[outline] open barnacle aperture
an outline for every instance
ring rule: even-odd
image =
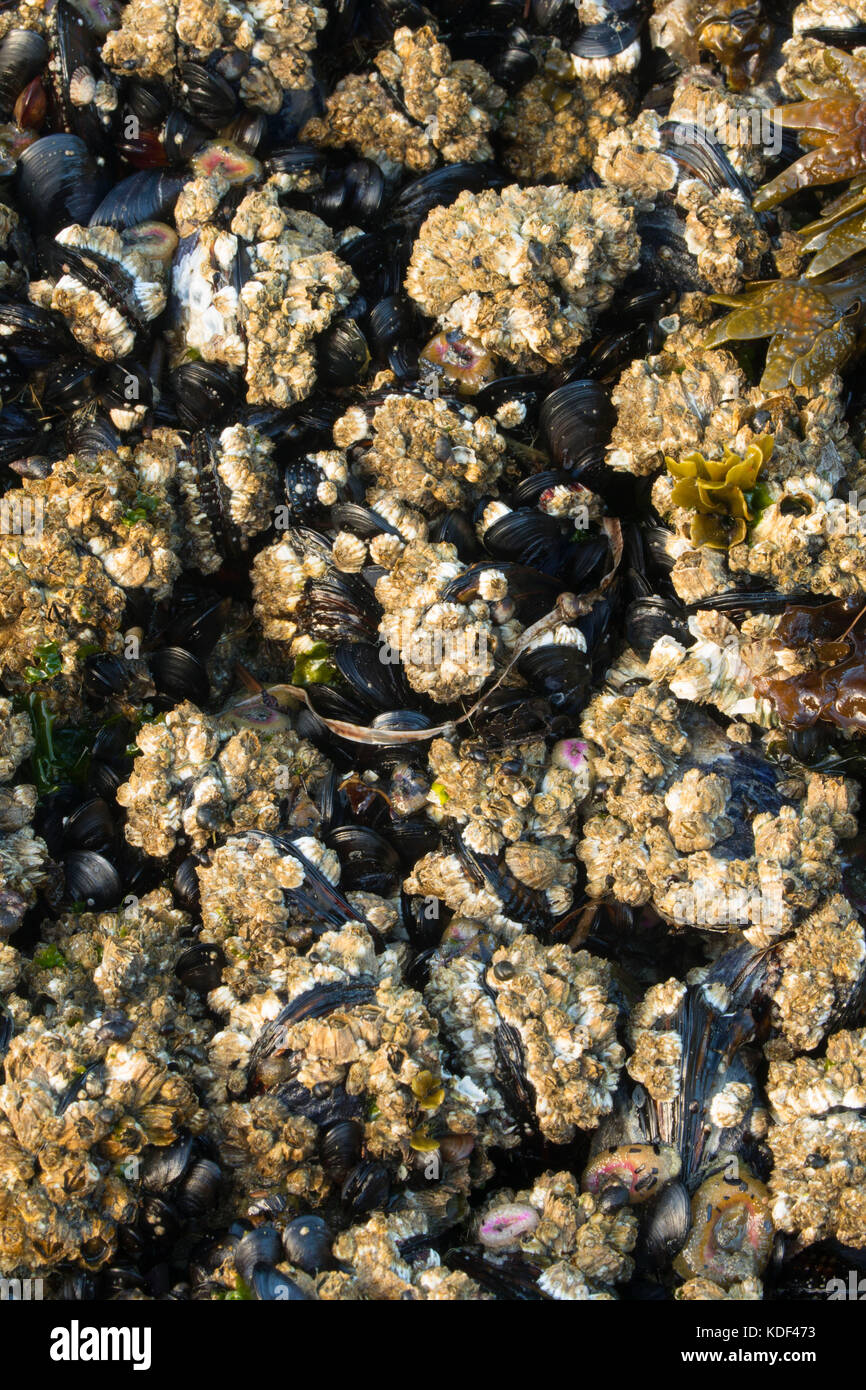
[[[844,364],[854,351],[863,314],[864,291],[866,287],[866,259],[861,257],[850,262],[845,275],[802,276],[754,283],[741,294],[712,296],[713,301],[734,310],[713,324],[703,341],[706,347],[716,347],[728,341],[770,338],[760,389],[766,393],[783,389],[788,385],[805,388],[814,387]]]
[[[774,441],[772,436],[762,436],[747,448],[742,457],[725,445],[722,460],[707,460],[699,451],[686,455],[679,461],[666,456],[667,470],[678,480],[671,496],[672,504],[695,512],[690,524],[690,537],[694,545],[706,545],[713,549],[726,550],[745,541],[749,522],[754,519],[753,498],[760,471],[771,455]]]

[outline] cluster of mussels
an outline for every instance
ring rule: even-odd
[[[866,1260],[866,841],[858,816],[866,752],[866,403],[855,372],[866,338],[866,0],[654,0],[17,0],[0,14],[0,1277],[41,1278],[50,1299],[532,1300],[816,1298]]]

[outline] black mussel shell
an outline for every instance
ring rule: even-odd
[[[369,538],[382,534],[399,536],[399,532],[387,520],[374,510],[354,502],[342,502],[334,505],[329,513],[333,530],[347,530],[360,537]]]
[[[105,800],[110,804],[115,801],[118,788],[128,778],[129,769],[122,770],[112,764],[95,758],[91,758],[87,780],[87,789],[96,796]]]
[[[175,591],[176,610],[159,635],[163,644],[169,647],[180,647],[202,661],[207,659],[224,631],[231,610],[231,599],[212,596],[202,597],[201,593],[191,589],[187,591]]]
[[[370,311],[369,318],[370,337],[375,352],[379,358],[387,357],[390,351],[401,341],[412,337],[415,331],[417,316],[412,302],[405,294],[395,293],[384,297],[376,303]]]
[[[273,151],[264,162],[266,175],[283,174],[295,175],[302,174],[316,174],[323,175],[327,166],[327,158],[323,151],[311,146],[298,145],[288,149]]]
[[[575,646],[554,644],[546,644],[525,653],[518,662],[518,670],[535,693],[544,697],[556,711],[574,713],[578,711],[588,690],[591,677],[591,667],[587,654]]]
[[[313,196],[313,210],[326,221],[344,224],[365,224],[378,216],[384,202],[386,186],[384,175],[378,165],[369,159],[359,159],[351,162],[342,170],[330,172],[326,177],[323,189]]]
[[[253,1271],[260,1265],[271,1269],[282,1256],[282,1245],[279,1233],[272,1224],[264,1224],[246,1233],[240,1240],[234,1250],[234,1260],[237,1271],[248,1285],[252,1284]]]
[[[372,590],[365,580],[353,574],[333,572],[310,584],[297,607],[299,622],[315,639],[335,644],[344,640],[376,640],[381,609]]]
[[[558,466],[580,475],[581,468],[601,457],[616,420],[616,414],[606,390],[597,382],[585,379],[568,383],[548,395],[541,406],[539,421],[548,449]]]
[[[364,1112],[364,1103],[362,1097],[348,1095],[343,1087],[321,1082],[311,1090],[296,1081],[278,1086],[275,1094],[291,1113],[302,1115],[321,1127],[334,1125],[346,1119],[360,1120]]]
[[[283,1247],[287,1261],[293,1265],[312,1275],[328,1268],[331,1263],[331,1236],[323,1217],[316,1215],[298,1216],[287,1224],[283,1231]]]
[[[561,23],[564,18],[568,17],[572,8],[570,0],[531,0],[531,11],[532,17],[538,27],[543,30],[548,30],[556,23]]]
[[[571,559],[577,560],[585,555],[587,560],[578,567],[589,572],[594,562],[589,560],[587,549],[596,539],[589,540],[580,548],[581,556],[575,555],[573,543],[574,525],[566,520],[529,508],[518,508],[499,518],[484,532],[483,541],[486,550],[495,557],[524,563],[545,574],[554,575],[562,573]],[[608,551],[605,543],[602,551]]]
[[[43,238],[38,241],[39,257],[47,272],[57,278],[69,274],[87,288],[97,293],[114,307],[120,309],[132,327],[142,328],[145,316],[135,294],[135,286],[131,275],[123,265],[98,251],[77,249],[71,246],[64,246],[52,239]]]
[[[530,80],[537,70],[538,62],[532,51],[530,37],[522,28],[516,26],[507,33],[491,29],[465,30],[450,45],[453,58],[461,60],[473,60],[483,65],[498,84],[513,92]]]
[[[129,113],[135,116],[141,126],[147,129],[156,128],[162,123],[170,107],[169,90],[159,83],[136,80],[129,83],[125,95],[126,107]]]
[[[179,1232],[180,1223],[177,1214],[172,1206],[156,1195],[145,1193],[141,1200],[138,1214],[137,1231],[148,1248],[149,1254],[154,1255],[168,1252],[176,1239]]]
[[[108,760],[122,760],[126,758],[128,746],[134,741],[134,729],[130,721],[122,718],[113,718],[106,722],[97,733],[92,744],[92,755],[97,758]]]
[[[866,24],[856,24],[849,26],[841,27],[821,26],[802,31],[801,38],[813,38],[829,46],[849,50],[866,44]]]
[[[218,987],[221,981],[222,971],[226,963],[224,954],[218,945],[211,943],[198,943],[182,953],[175,966],[175,974],[184,987],[204,996]]]
[[[531,475],[521,480],[514,489],[511,498],[512,506],[517,508],[534,506],[544,492],[560,484],[566,484],[574,480],[569,473],[562,470],[546,470]]]
[[[14,1021],[8,1009],[5,1004],[0,1003],[0,1060],[5,1055],[8,1050],[14,1031]]]
[[[342,869],[340,883],[342,891],[364,891],[389,899],[397,891],[403,874],[400,856],[384,836],[372,828],[354,825],[346,825],[332,830],[327,837],[327,843],[338,855]]]
[[[625,630],[627,640],[641,658],[647,659],[655,642],[664,636],[672,637],[683,646],[691,646],[695,640],[689,631],[684,611],[678,602],[650,595],[634,600],[627,608],[625,618]]]
[[[122,366],[117,363],[108,364],[105,369],[105,380],[100,398],[103,408],[109,412],[128,412],[132,409],[134,419],[137,408],[151,409],[153,401],[153,383],[148,369],[138,362],[126,358]]]
[[[604,22],[584,25],[569,47],[569,51],[577,57],[590,60],[611,58],[626,51],[638,39],[642,25],[642,17],[623,20],[612,19]]]
[[[374,729],[397,731],[401,730],[422,731],[431,727],[432,721],[427,715],[420,711],[411,709],[399,709],[385,712],[374,717],[370,727]],[[425,746],[424,742],[417,744],[413,743],[400,744],[396,752],[401,761],[412,757],[414,751]]]
[[[92,407],[87,407],[69,418],[66,433],[66,441],[70,451],[87,458],[96,459],[102,452],[116,452],[122,442],[119,434],[113,424],[106,416],[97,414]]]
[[[387,211],[387,220],[396,225],[409,226],[421,223],[433,208],[450,205],[464,191],[476,193],[489,188],[502,188],[507,180],[494,166],[486,163],[463,162],[434,170],[405,184],[392,201]]]
[[[480,553],[480,547],[475,528],[470,517],[462,510],[451,510],[438,519],[430,528],[430,540],[434,543],[440,542],[452,544],[456,547],[459,558],[465,563],[471,563],[477,559]]]
[[[189,118],[182,110],[172,110],[166,119],[163,131],[163,145],[170,161],[180,162],[189,160],[209,139],[207,131],[199,124]]]
[[[414,341],[406,341],[398,344],[389,351],[388,358],[388,365],[391,371],[400,382],[409,382],[417,378],[420,351],[419,344]]]
[[[117,107],[110,109],[90,102],[80,106],[73,103],[70,96],[70,86],[74,75],[80,68],[108,83],[114,83],[114,77],[101,62],[99,56],[99,41],[94,29],[68,0],[58,0],[54,12],[53,59],[49,71],[66,128],[83,139],[90,150],[97,154],[108,152]]]
[[[100,911],[117,905],[123,896],[123,887],[119,874],[112,864],[102,855],[90,850],[80,850],[64,855],[62,861],[65,879],[65,899],[70,902],[82,902],[90,910]]]
[[[371,642],[341,642],[334,648],[333,659],[340,674],[349,687],[351,696],[376,713],[406,704],[410,695],[402,674],[402,667],[382,658],[388,655],[388,648]]]
[[[65,337],[65,329],[60,317],[51,311],[32,305],[4,300],[0,302],[0,326],[3,335],[4,351],[11,351],[24,367],[44,366],[56,359],[58,347]],[[49,404],[54,402],[49,389],[54,376],[49,376],[47,383]]]
[[[37,448],[42,438],[42,433],[37,418],[27,410],[14,402],[4,404],[0,418],[0,464],[9,464],[30,454]]]
[[[114,654],[102,652],[94,654],[86,658],[84,665],[84,689],[88,696],[97,701],[105,701],[117,696],[122,696],[128,688],[130,680],[130,672],[129,663],[123,658]]]
[[[22,207],[32,226],[44,234],[52,235],[72,223],[86,225],[107,191],[107,180],[80,137],[69,134],[55,134],[41,137],[21,153],[17,163],[17,185]]]
[[[48,411],[56,410],[65,413],[75,411],[94,399],[97,379],[97,369],[93,363],[82,361],[60,361],[46,375],[45,385],[42,397],[43,405]]]
[[[200,1217],[215,1204],[219,1191],[222,1175],[219,1165],[211,1159],[201,1158],[196,1160],[182,1179],[176,1198],[177,1209],[183,1215],[191,1217]]]
[[[369,717],[369,707],[354,697],[350,691],[335,688],[322,684],[315,684],[307,688],[307,699],[309,703],[309,711],[321,719],[336,720],[360,725],[364,725]]]
[[[701,126],[692,122],[666,121],[660,128],[662,146],[670,157],[678,164],[682,175],[700,179],[716,192],[729,188],[741,194],[750,204],[754,191],[753,187],[735,170],[724,149],[711,133]]]
[[[683,1183],[677,1181],[667,1185],[653,1204],[642,1232],[642,1239],[649,1263],[658,1271],[668,1267],[687,1239],[691,1223],[691,1203],[688,1191]]]
[[[195,856],[191,855],[185,858],[178,867],[173,880],[173,893],[180,907],[189,912],[196,913],[200,902],[200,887],[197,871],[199,861]]]
[[[259,1266],[253,1270],[250,1285],[258,1301],[311,1301],[311,1297],[303,1291],[297,1283],[273,1267]]]
[[[526,425],[531,429],[536,418],[540,399],[543,395],[546,388],[546,378],[543,374],[524,373],[500,376],[481,389],[473,398],[472,404],[482,415],[493,416],[505,402],[515,402],[522,404],[526,412]]]
[[[0,112],[6,116],[10,115],[18,97],[31,80],[41,72],[49,57],[49,49],[45,40],[36,30],[13,28],[8,31],[0,44]]]
[[[664,527],[648,527],[643,530],[643,542],[649,563],[665,574],[669,573],[673,568],[675,561],[670,549],[673,533]]]
[[[107,1010],[102,1014],[97,1035],[100,1041],[113,1042],[125,1042],[132,1036],[136,1026],[135,1022],[120,1010]]]
[[[183,105],[201,125],[214,132],[220,131],[232,119],[238,104],[234,90],[222,76],[197,63],[185,63],[181,69],[180,93]]]
[[[225,130],[224,137],[239,148],[254,156],[265,137],[268,129],[267,118],[263,112],[254,112],[243,109]]]
[[[315,463],[306,458],[302,458],[287,464],[284,474],[285,495],[292,521],[296,524],[309,525],[320,518],[324,509],[318,497],[317,490],[322,480],[321,472]]]
[[[390,1196],[390,1176],[384,1164],[375,1160],[363,1160],[348,1174],[341,1191],[341,1200],[349,1209],[353,1216],[358,1216],[385,1206]]]
[[[200,706],[207,702],[210,686],[206,669],[194,655],[180,647],[165,647],[149,654],[146,661],[158,693],[175,704],[188,700]]]
[[[143,1164],[141,1180],[145,1190],[155,1193],[164,1194],[170,1191],[180,1180],[188,1168],[192,1159],[195,1141],[191,1135],[185,1135],[169,1146],[158,1148],[148,1148]]]
[[[114,841],[116,828],[113,815],[108,804],[100,798],[92,798],[84,803],[68,816],[64,823],[63,832],[64,843],[71,849],[106,851]]]
[[[343,1119],[331,1125],[321,1133],[319,1140],[319,1154],[323,1166],[333,1179],[342,1183],[360,1158],[364,1134],[363,1125],[358,1119]]]
[[[438,845],[439,835],[437,827],[423,816],[413,816],[394,819],[388,829],[389,840],[406,865],[413,865],[424,855],[433,851]]]
[[[115,184],[94,210],[89,220],[91,225],[105,225],[121,230],[137,226],[146,221],[170,222],[173,207],[186,181],[186,176],[160,170],[141,170]]]
[[[325,384],[340,388],[356,384],[363,378],[370,363],[370,354],[365,337],[356,321],[351,318],[345,317],[333,323],[318,342],[318,358],[320,378]]]
[[[786,730],[787,745],[790,752],[797,760],[805,764],[810,764],[822,756],[827,750],[828,743],[826,727],[817,723],[809,727],[798,729],[790,728]]]
[[[708,292],[708,283],[699,272],[695,258],[691,254],[686,243],[683,224],[675,208],[659,203],[650,211],[639,214],[638,227],[641,238],[640,273],[648,278],[654,278],[670,293],[697,291]]]

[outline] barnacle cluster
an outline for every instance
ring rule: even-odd
[[[0,13],[0,1027],[0,1281],[41,1278],[47,1299],[206,1301],[747,1301],[816,1292],[866,1245],[866,911],[860,805],[866,711],[863,536],[864,188],[862,3],[804,0],[785,13],[758,0],[497,0],[472,4],[167,0],[17,2]]]
[[[432,168],[438,161],[483,160],[493,155],[487,134],[506,96],[482,66],[470,61],[453,62],[446,45],[438,41],[433,30],[426,26],[419,29],[400,28],[395,31],[391,46],[375,55],[375,72],[344,77],[329,98],[324,116],[308,122],[301,135],[314,144],[339,147],[350,145],[359,153],[378,161],[384,169],[401,165],[418,172]]]
[[[406,288],[423,310],[447,329],[456,329],[522,370],[565,361],[588,336],[594,316],[610,303],[615,287],[636,264],[638,248],[633,213],[611,190],[572,191],[563,185],[520,188],[512,185],[499,193],[462,194],[451,207],[433,210],[420,230],[407,271]]]
[[[320,219],[302,210],[288,211],[279,206],[276,188],[268,185],[244,197],[227,231],[206,221],[190,234],[173,269],[173,290],[181,306],[182,334],[178,341],[179,358],[193,348],[207,361],[245,369],[248,401],[284,407],[309,395],[317,375],[313,339],[348,302],[357,284],[349,267],[338,258],[334,236]],[[248,258],[249,274],[239,293],[231,283],[231,265],[241,252]]]
[[[581,731],[593,748],[594,796],[578,850],[594,897],[611,890],[618,899],[639,906],[649,902],[672,923],[726,929],[738,927],[756,944],[771,940],[789,928],[839,882],[839,870],[832,860],[837,844],[856,833],[857,792],[853,784],[813,773],[805,783],[787,785],[755,750],[749,751],[698,711],[680,705],[662,681],[653,683],[628,696],[598,695],[587,708]],[[744,820],[742,797],[749,806],[749,819]]]
[[[276,829],[279,817],[278,802],[292,793],[294,800],[322,777],[326,764],[317,751],[289,729],[260,739],[251,728],[234,733],[187,702],[168,713],[163,722],[144,725],[137,738],[138,756],[130,779],[118,789],[118,802],[128,808],[125,832],[129,842],[155,858],[170,854],[180,833],[195,850],[203,847],[213,835],[247,828]]]

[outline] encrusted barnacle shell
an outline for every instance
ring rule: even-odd
[[[726,930],[739,925],[754,945],[768,944],[819,904],[820,891],[835,888],[840,878],[824,847],[854,833],[855,788],[815,774],[792,796],[758,753],[747,756],[741,744],[727,737],[699,711],[681,706],[660,681],[624,697],[598,695],[585,713],[581,732],[594,746],[595,788],[605,788],[604,809],[589,815],[577,853],[587,866],[589,894],[600,897],[612,887],[617,899],[637,906],[651,901],[672,922]],[[748,783],[751,822],[736,809]]]
[[[455,329],[524,371],[564,361],[587,336],[594,315],[610,302],[615,284],[635,265],[638,248],[633,212],[609,190],[572,192],[562,185],[521,189],[514,186],[500,192],[462,193],[450,207],[434,209],[423,224],[413,250],[406,278],[407,292],[446,330]],[[553,294],[550,281],[559,284],[559,294]]]
[[[373,60],[378,71],[343,77],[328,99],[324,115],[307,122],[300,138],[312,143],[338,147],[349,145],[390,171],[404,165],[417,173],[433,168],[440,158],[446,162],[491,159],[492,151],[488,138],[497,112],[505,100],[505,93],[495,85],[485,68],[472,61],[453,62],[447,46],[437,40],[434,30],[426,25],[414,31],[403,26],[395,31],[391,47],[382,49]]]
[[[74,336],[89,351],[110,363],[129,355],[133,348],[138,325],[155,319],[165,307],[167,299],[166,247],[161,244],[155,256],[152,242],[140,226],[123,233],[108,227],[85,228],[74,224],[62,230],[56,237],[57,251],[54,257],[57,267],[54,280],[31,284],[31,296],[36,303],[63,313]],[[168,260],[177,237],[166,227],[164,241],[168,240]]]
[[[430,400],[413,396],[388,395],[363,424],[349,430],[346,416],[334,425],[334,441],[351,438],[364,446],[358,453],[362,473],[373,478],[378,495],[400,500],[428,515],[464,505],[473,495],[487,492],[495,484],[504,463],[505,441],[490,418],[478,416],[474,410],[438,399]]]
[[[279,803],[289,795],[295,802],[307,796],[304,785],[312,787],[326,773],[327,763],[313,747],[288,730],[258,736],[251,728],[235,733],[188,702],[169,712],[164,722],[144,725],[136,739],[142,756],[137,759],[130,779],[117,790],[118,803],[128,808],[125,832],[129,843],[155,857],[169,854],[182,835],[193,848],[200,849],[221,832],[250,829],[275,830],[279,823]]]
[[[767,1137],[775,1161],[770,1183],[774,1221],[782,1230],[798,1232],[805,1244],[833,1236],[845,1244],[863,1246],[864,1210],[863,1174],[866,1161],[866,1124],[861,1113],[864,1105],[864,1035],[862,1030],[836,1032],[828,1038],[824,1060],[806,1057],[771,1062],[767,1091],[776,1121]]]
[[[247,194],[234,213],[228,233],[209,220],[215,208],[203,208],[180,247],[173,268],[173,291],[179,310],[178,361],[193,346],[207,362],[220,362],[245,369],[248,402],[283,408],[309,395],[316,380],[316,366],[313,339],[349,301],[358,284],[348,266],[337,257],[335,235],[312,213],[279,207],[277,188],[270,184]],[[239,293],[232,281],[232,269],[243,243],[248,270]]]

